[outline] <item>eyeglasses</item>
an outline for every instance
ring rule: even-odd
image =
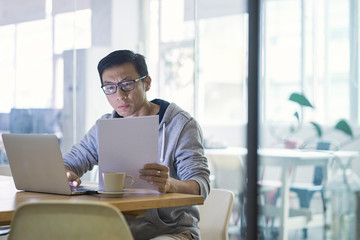
[[[110,84],[102,85],[101,87],[105,94],[107,95],[111,95],[116,93],[117,91],[117,87],[119,87],[122,91],[127,92],[132,91],[135,87],[136,82],[146,78],[147,77],[145,74],[145,76],[138,78],[138,79],[126,81],[120,82],[116,84]]]

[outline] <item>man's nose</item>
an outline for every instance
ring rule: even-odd
[[[117,88],[118,88],[116,93],[119,97],[123,98],[127,96],[127,93],[122,90],[120,86],[117,86]]]

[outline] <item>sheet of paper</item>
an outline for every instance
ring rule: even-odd
[[[99,190],[104,190],[102,172],[124,172],[127,174],[132,175],[135,179],[134,183],[131,188],[140,189],[154,189],[156,188],[143,180],[139,178],[139,170],[143,168],[144,164],[149,163],[154,163],[158,162],[158,131],[159,119],[157,115],[153,116],[137,117],[99,120]]]

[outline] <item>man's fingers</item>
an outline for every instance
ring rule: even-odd
[[[81,184],[81,180],[79,178],[73,181],[69,181],[69,184],[72,186],[76,187],[80,185]]]
[[[169,169],[168,168],[167,166],[156,163],[149,163],[144,165],[144,169],[153,169],[161,171],[165,171]]]
[[[149,176],[155,176],[159,177],[161,176],[163,172],[159,170],[149,169],[151,170],[142,170],[144,169],[140,170],[140,172],[142,175]]]
[[[159,192],[163,193],[167,192],[170,183],[166,180],[163,179],[165,178],[161,178],[152,176],[140,176],[140,178],[148,182],[148,183],[157,187]]]
[[[140,175],[140,178],[149,182],[160,183],[162,183],[166,181],[164,178],[162,178],[154,176],[148,175],[149,176],[144,175]]]
[[[139,170],[139,172],[141,175],[148,176],[152,176],[165,177],[167,176],[169,172],[169,168],[167,166],[155,163],[151,163],[149,164],[145,164],[143,169]]]
[[[70,185],[76,187],[80,185],[81,184],[81,180],[76,174],[71,171],[67,171],[66,174],[67,177]]]

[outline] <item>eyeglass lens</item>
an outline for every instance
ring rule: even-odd
[[[127,92],[133,90],[135,87],[135,83],[134,81],[130,81],[128,82],[124,82],[116,84],[109,84],[102,87],[105,94],[112,94],[116,93],[117,89],[118,86],[122,91]]]
[[[141,80],[147,77],[146,75],[142,77],[135,80],[126,81],[124,82],[120,82],[116,84],[109,84],[102,86],[102,88],[105,94],[110,95],[116,93],[117,89],[118,86],[122,91],[127,92],[132,91],[135,87],[136,82]]]

